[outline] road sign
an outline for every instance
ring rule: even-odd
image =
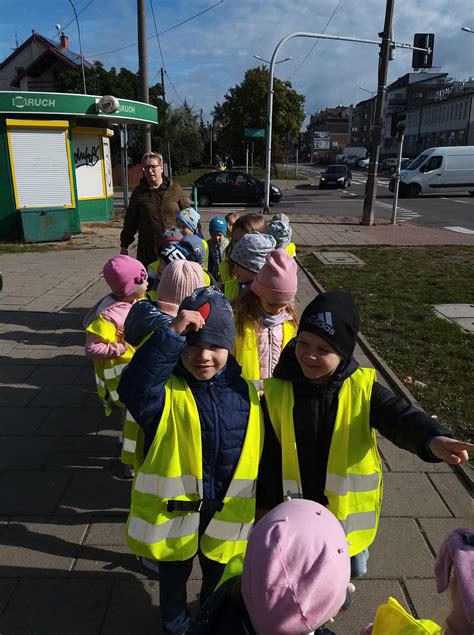
[[[247,128],[248,129],[244,129],[244,137],[247,138],[265,138],[266,134],[266,133],[265,129],[261,129]]]

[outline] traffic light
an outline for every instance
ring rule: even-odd
[[[400,133],[404,132],[406,125],[406,113],[400,113],[394,112],[391,116],[391,137],[397,137]]]
[[[422,48],[429,48],[430,52],[428,53],[423,51],[415,50],[413,51],[412,62],[412,67],[420,69],[425,68],[431,68],[433,60],[434,34],[430,33],[416,33],[414,36],[414,42],[412,46]]]

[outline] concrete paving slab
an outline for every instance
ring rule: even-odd
[[[370,557],[368,565],[368,577],[380,579],[389,578],[429,577],[433,575],[433,557],[414,518],[381,518],[376,538],[370,549]]]
[[[336,616],[334,624],[327,626],[339,635],[354,635],[371,622],[373,622],[377,608],[381,604],[387,601],[388,597],[392,596],[397,600],[408,610],[407,603],[402,588],[397,580],[379,580],[362,579],[354,581],[356,589],[350,609],[346,611],[342,611]]]
[[[0,616],[1,616],[11,597],[18,583],[18,579],[0,579]]]
[[[53,452],[49,457],[45,464],[46,469],[53,470],[69,470],[78,471],[94,469],[101,470],[106,470],[110,471],[116,469],[116,465],[117,461],[116,457],[107,456],[102,453],[57,452]]]
[[[449,319],[452,318],[470,318],[474,319],[474,304],[463,304],[457,303],[455,304],[438,304],[433,306],[433,308],[436,312]]]
[[[37,366],[33,364],[25,365],[18,365],[14,367],[7,365],[2,365],[0,362],[0,382],[2,383],[6,382],[21,383],[25,381],[33,372],[37,367]]]
[[[443,625],[452,604],[449,598],[449,591],[441,594],[437,593],[434,579],[408,579],[404,582],[419,619],[430,619],[437,623],[439,626]]]
[[[440,545],[446,536],[457,528],[468,528],[472,526],[471,520],[468,517],[464,518],[446,518],[442,519],[438,518],[423,518],[419,520],[419,523],[427,541],[435,553],[438,553]]]
[[[28,383],[39,386],[52,385],[67,385],[74,384],[75,380],[82,371],[81,367],[73,367],[55,366],[51,365],[46,367],[37,367],[28,379]]]
[[[452,514],[436,491],[426,475],[421,473],[392,473],[384,473],[384,500],[382,506],[382,515],[386,517],[392,516],[407,517],[450,517]]]
[[[79,524],[75,519],[43,517],[34,519],[22,520],[18,518],[12,519],[3,535],[0,547],[1,575],[5,577],[51,577],[54,571],[54,577],[68,576],[74,563],[87,530],[88,524],[85,518]]]
[[[63,385],[59,391],[56,386],[47,386],[43,387],[40,391],[34,398],[31,403],[32,406],[53,407],[81,407],[91,394],[93,388],[86,386],[75,386]]]
[[[51,410],[47,408],[25,408],[10,406],[2,406],[0,409],[0,435],[27,435],[31,434],[37,430],[45,420]]]
[[[104,515],[122,513],[128,513],[130,503],[131,481],[118,479],[108,472],[94,470],[75,474],[72,481],[60,503],[57,514],[82,513],[89,513],[93,515]]]
[[[86,545],[94,545],[99,546],[103,545],[110,546],[112,545],[126,547],[125,536],[125,524],[126,520],[123,516],[113,517],[102,517],[98,516],[93,518],[84,543]]]
[[[130,550],[125,546],[110,545],[101,547],[90,545],[81,547],[81,548],[72,573],[72,578],[92,577],[92,578],[131,577],[143,580],[150,578],[153,574],[147,570]]]
[[[459,480],[452,472],[451,474],[431,474],[430,478],[437,490],[454,516],[461,518],[466,518],[471,512],[473,503],[471,495],[460,485]]]
[[[28,436],[12,436],[0,438],[0,469],[10,469],[41,468],[45,463],[54,450],[58,442],[57,438],[51,437],[39,438],[35,436]]]
[[[104,417],[104,413],[103,408],[86,408],[60,407],[52,409],[43,424],[39,429],[37,433],[40,435],[50,436],[88,435],[96,432],[100,423]]]
[[[26,386],[22,384],[13,384],[0,386],[0,406],[8,406],[12,404],[19,406],[26,406],[33,401],[33,400],[40,392],[41,388],[30,386]],[[41,403],[36,405],[42,405]]]
[[[405,450],[399,448],[388,440],[380,437],[377,442],[384,459],[392,472],[447,472],[451,473],[452,469],[445,463],[430,463],[423,461],[415,455]]]
[[[113,584],[110,580],[66,580],[55,579],[45,580],[23,579],[18,585],[9,603],[0,620],[0,632],[12,635],[73,635],[98,635],[102,624]]]
[[[0,478],[0,499],[3,514],[20,515],[34,515],[53,514],[72,478],[71,474],[58,472],[40,471],[35,472],[27,471],[10,471],[3,474]]]
[[[90,434],[90,436],[67,436],[61,439],[55,451],[74,452],[93,452],[91,453],[97,452],[109,456],[119,456],[121,449],[121,445],[120,440],[116,437]]]
[[[114,584],[107,611],[101,630],[101,635],[130,635],[130,633],[154,633],[158,634],[162,632],[160,626],[159,593],[159,583],[151,580],[129,580],[127,581],[118,581]]]
[[[74,380],[74,385],[86,385],[95,387],[96,384],[94,372],[92,366],[88,367],[80,368],[79,376],[77,375]]]

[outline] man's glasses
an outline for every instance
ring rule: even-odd
[[[149,171],[156,172],[159,167],[160,169],[161,165],[162,164],[158,164],[154,165],[147,165],[143,166],[143,171]]]

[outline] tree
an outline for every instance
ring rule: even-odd
[[[204,145],[199,126],[199,115],[195,115],[185,100],[184,105],[176,108],[170,107],[162,126],[154,129],[152,133],[152,143],[161,150],[166,159],[168,155],[168,142],[170,150],[172,170],[174,174],[186,173],[191,166],[200,164],[203,155]]]
[[[213,112],[214,120],[218,129],[218,151],[242,157],[244,150],[244,141],[243,137],[245,128],[266,128],[268,87],[268,69],[262,66],[247,71],[241,84],[230,88],[224,97],[224,102],[216,104]],[[294,142],[298,140],[301,127],[304,117],[304,96],[297,93],[292,87],[291,82],[284,82],[275,77],[274,84],[272,150],[274,159],[278,161],[282,159],[287,141]],[[255,159],[263,163],[265,155],[265,144],[263,139],[255,142]]]

